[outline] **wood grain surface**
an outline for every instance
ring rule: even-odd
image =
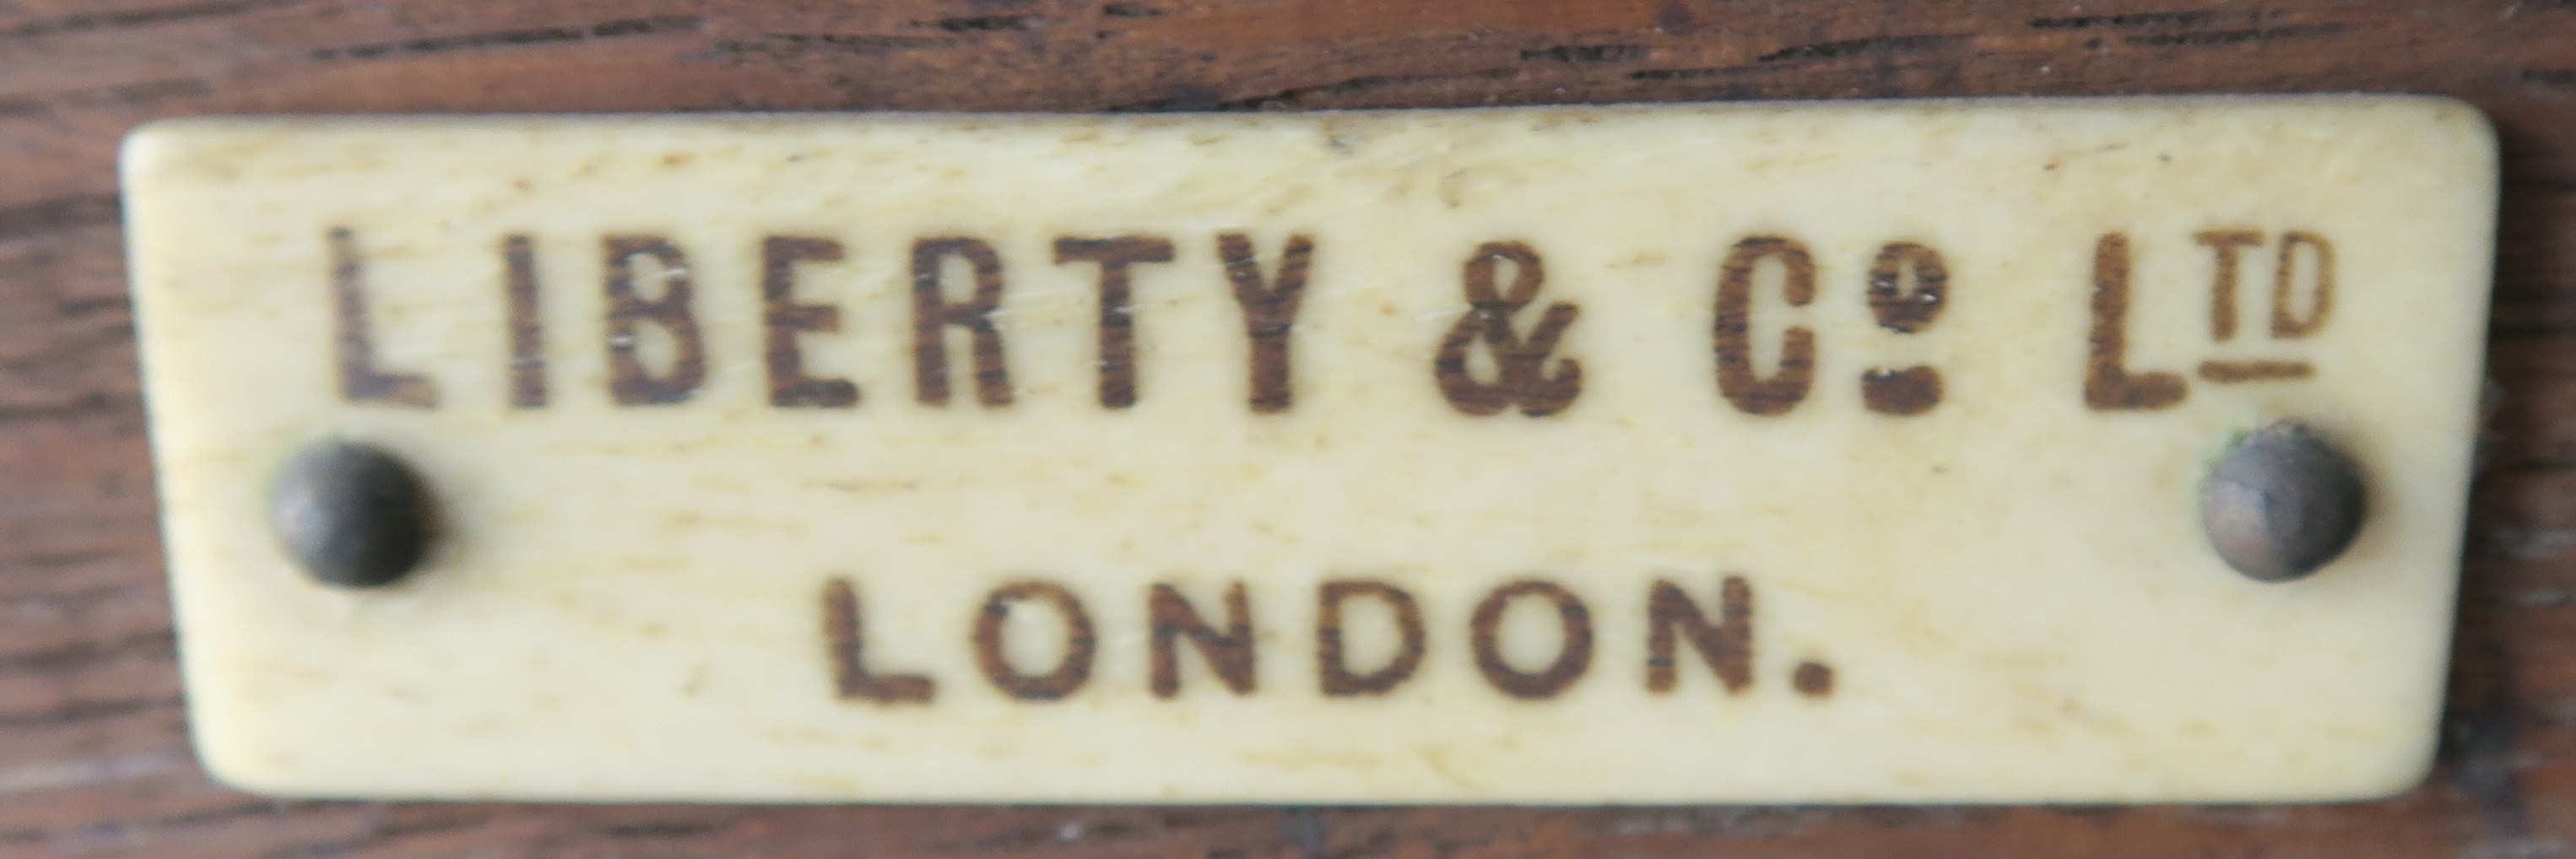
[[[0,0],[0,856],[269,857],[1199,856],[2442,857],[2533,859],[2576,856],[2576,0],[2210,0],[1758,2],[1747,0],[892,0],[888,2],[607,0]],[[213,113],[771,110],[1253,110],[1686,100],[2347,90],[2447,93],[2481,105],[2501,127],[2507,160],[2490,369],[2497,401],[2474,507],[2442,765],[2419,791],[2384,803],[2306,807],[1536,809],[562,806],[271,801],[212,785],[191,759],[179,695],[121,265],[114,149],[128,127],[152,117]]]

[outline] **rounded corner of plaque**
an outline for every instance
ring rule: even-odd
[[[207,778],[227,788],[263,797],[278,798],[302,797],[308,795],[290,768],[272,759],[265,759],[250,747],[249,738],[228,736],[220,732],[209,733],[202,723],[195,727],[191,745],[194,759]]]

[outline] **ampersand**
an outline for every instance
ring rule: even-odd
[[[1571,303],[1558,302],[1548,305],[1525,340],[1513,326],[1514,316],[1536,298],[1545,276],[1540,256],[1524,242],[1491,242],[1481,245],[1463,266],[1463,288],[1470,307],[1444,337],[1434,362],[1435,377],[1444,396],[1462,414],[1489,416],[1516,405],[1525,416],[1540,417],[1566,409],[1581,391],[1581,366],[1574,358],[1556,358],[1550,366],[1549,357],[1581,310]],[[1494,382],[1478,380],[1468,367],[1469,351],[1478,340],[1485,344],[1498,371]],[[1512,282],[1508,292],[1498,290],[1498,262],[1511,264]]]

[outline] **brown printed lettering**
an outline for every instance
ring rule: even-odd
[[[1902,334],[1919,333],[1935,321],[1945,306],[1948,278],[1944,260],[1936,250],[1918,243],[1898,242],[1884,245],[1871,268],[1868,295],[1874,318],[1883,329]],[[1925,413],[1938,404],[1943,394],[1942,376],[1936,368],[1924,364],[1903,368],[1875,367],[1865,371],[1861,379],[1864,404],[1873,412],[1906,417]],[[1909,291],[1903,287],[1909,276],[1915,287]]]
[[[611,394],[619,405],[671,404],[687,400],[707,377],[706,350],[691,305],[693,293],[686,257],[677,246],[659,236],[612,236],[604,239],[607,301],[606,324]],[[676,342],[676,355],[667,374],[654,375],[641,360],[637,343],[642,325],[649,322],[663,328]],[[645,299],[636,288],[637,259],[645,258],[664,288],[659,298]]]
[[[1132,407],[1137,399],[1134,322],[1135,310],[1132,298],[1132,268],[1135,264],[1168,262],[1173,259],[1173,243],[1160,237],[1134,235],[1105,238],[1060,237],[1055,244],[1056,263],[1093,262],[1100,264],[1098,329],[1099,403],[1106,408],[1121,409]]]
[[[1424,657],[1426,640],[1422,615],[1414,598],[1409,593],[1382,582],[1366,580],[1334,580],[1323,583],[1318,589],[1317,654],[1321,692],[1330,697],[1375,696],[1385,694],[1415,674]],[[1352,597],[1372,598],[1386,604],[1394,615],[1401,641],[1398,652],[1387,664],[1365,674],[1354,674],[1345,658],[1342,606]]]
[[[928,703],[935,695],[935,682],[927,676],[899,674],[878,675],[871,672],[864,661],[861,610],[855,587],[845,578],[835,578],[826,582],[823,598],[824,628],[839,697],[886,704],[903,703]]]
[[[1948,275],[1943,257],[1933,248],[1915,242],[1895,242],[1883,246],[1873,263],[1870,273],[1868,300],[1878,325],[1892,332],[1908,334],[1921,332],[1936,320],[1946,305]],[[1915,286],[1910,290],[1903,288],[1909,277]]]
[[[2130,305],[2130,253],[2127,235],[2107,232],[2098,239],[2094,257],[2094,285],[2084,391],[2087,407],[2097,411],[2165,409],[2180,403],[2187,394],[2187,383],[2181,376],[2167,372],[2131,373],[2126,367],[2126,319]]]
[[[1758,376],[1751,353],[1750,321],[1756,268],[1765,260],[1776,260],[1784,269],[1784,302],[1792,307],[1804,307],[1814,299],[1816,270],[1808,250],[1794,239],[1777,236],[1753,236],[1738,242],[1722,264],[1715,305],[1713,339],[1718,385],[1721,395],[1738,410],[1751,415],[1783,415],[1803,400],[1812,385],[1817,344],[1812,329],[1796,325],[1784,330],[1781,351],[1776,371],[1768,379]]]
[[[1801,695],[1812,698],[1821,698],[1829,696],[1835,688],[1835,673],[1830,667],[1820,662],[1809,661],[1800,663],[1794,670],[1792,676],[1792,687]]]
[[[346,226],[330,229],[328,239],[333,260],[332,277],[336,329],[334,341],[341,392],[352,403],[377,403],[434,409],[439,395],[433,383],[424,376],[387,371],[376,364],[364,278],[364,261],[355,232]]]
[[[1944,392],[1943,378],[1935,367],[1918,365],[1902,369],[1879,367],[1864,371],[1861,379],[1864,404],[1873,412],[1896,416],[1911,416],[1928,412],[1940,402]]]
[[[1240,307],[1249,344],[1249,405],[1255,413],[1272,414],[1288,411],[1292,404],[1290,337],[1300,308],[1313,253],[1312,237],[1302,234],[1289,237],[1275,277],[1265,283],[1251,240],[1245,233],[1231,232],[1218,235],[1218,251]]]
[[[1752,683],[1753,593],[1744,578],[1727,575],[1720,585],[1718,622],[1711,624],[1698,606],[1677,584],[1660,579],[1651,587],[1648,610],[1647,689],[1654,693],[1669,693],[1675,688],[1678,677],[1676,653],[1678,641],[1687,640],[1709,666],[1728,693],[1740,693]]]
[[[1542,700],[1554,697],[1582,676],[1592,656],[1593,636],[1587,608],[1579,598],[1555,583],[1537,579],[1522,579],[1497,588],[1479,604],[1471,619],[1471,642],[1477,666],[1489,683],[1509,696],[1526,700]],[[1563,636],[1559,655],[1544,671],[1523,674],[1503,660],[1498,641],[1498,630],[1503,614],[1513,600],[1532,595],[1551,602],[1558,610]]]
[[[2211,334],[2214,341],[2225,342],[2233,338],[2238,327],[2238,287],[2241,269],[2239,251],[2247,246],[2258,247],[2263,243],[2262,233],[2250,230],[2231,229],[2202,231],[2194,234],[2195,240],[2213,251],[2215,272],[2212,287]]]
[[[2320,234],[2302,231],[2288,231],[2282,235],[2272,295],[2271,333],[2277,339],[2302,338],[2320,329],[2327,320],[2333,307],[2335,288],[2335,259],[2332,245]],[[2316,267],[2315,286],[2308,313],[2303,317],[2292,312],[2291,307],[2298,250],[2303,247],[2310,249]]]
[[[1024,581],[1003,586],[993,591],[981,608],[973,628],[972,642],[982,674],[997,688],[1013,698],[1029,701],[1057,701],[1080,689],[1089,679],[1096,647],[1093,624],[1081,601],[1060,585],[1041,581]],[[1008,662],[1002,635],[1013,603],[1044,601],[1064,618],[1067,628],[1064,652],[1058,665],[1042,676],[1022,674]]]
[[[859,401],[859,391],[848,379],[811,377],[805,373],[798,338],[799,332],[838,332],[840,325],[839,309],[835,306],[796,303],[794,267],[798,261],[836,261],[845,258],[842,243],[824,238],[770,236],[763,239],[762,289],[765,329],[764,349],[772,405],[849,409]]]
[[[951,397],[945,336],[945,326],[956,325],[969,331],[978,401],[989,408],[1011,404],[1012,396],[1003,341],[992,317],[999,307],[1003,290],[1002,263],[989,243],[970,237],[921,238],[912,248],[912,267],[915,386],[918,402],[927,405],[946,405]],[[951,257],[963,258],[973,274],[973,298],[963,302],[947,301],[942,286],[943,263]]]
[[[1454,324],[1442,342],[1434,362],[1434,375],[1441,391],[1454,408],[1468,415],[1493,415],[1515,404],[1525,416],[1541,417],[1562,411],[1581,393],[1581,363],[1571,358],[1557,358],[1552,368],[1547,364],[1560,339],[1579,317],[1580,308],[1567,302],[1549,304],[1525,341],[1513,327],[1513,317],[1536,298],[1546,275],[1541,258],[1527,243],[1514,241],[1485,243],[1465,262],[1461,280],[1471,309]],[[1477,380],[1468,366],[1469,348],[1482,341],[1497,365],[1497,379],[1490,383]],[[1498,291],[1498,264],[1510,263],[1513,283],[1508,292]]]
[[[532,238],[524,233],[504,237],[502,252],[505,263],[506,324],[509,342],[509,374],[512,406],[521,409],[543,408],[548,400],[548,383],[535,252]]]
[[[1226,629],[1221,632],[1206,622],[1172,585],[1159,583],[1152,586],[1149,598],[1151,641],[1150,687],[1157,696],[1170,699],[1179,693],[1180,681],[1178,639],[1188,638],[1197,648],[1215,674],[1238,695],[1255,691],[1255,642],[1245,586],[1237,581],[1225,591]]]

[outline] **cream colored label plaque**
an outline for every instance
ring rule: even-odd
[[[1244,116],[918,116],[206,120],[156,124],[131,138],[124,163],[144,369],[193,730],[210,770],[245,789],[295,795],[643,800],[1498,803],[2229,801],[2345,799],[2404,790],[2424,773],[2435,739],[2480,372],[2497,163],[2484,120],[2459,103],[2415,98],[2234,98],[1538,109]],[[2199,525],[2200,481],[2236,436],[2286,418],[2348,451],[2370,492],[2350,551],[2306,580],[2257,583],[2219,561]],[[378,444],[420,472],[437,510],[428,560],[390,587],[337,589],[304,576],[270,530],[269,492],[293,452],[334,438]]]

